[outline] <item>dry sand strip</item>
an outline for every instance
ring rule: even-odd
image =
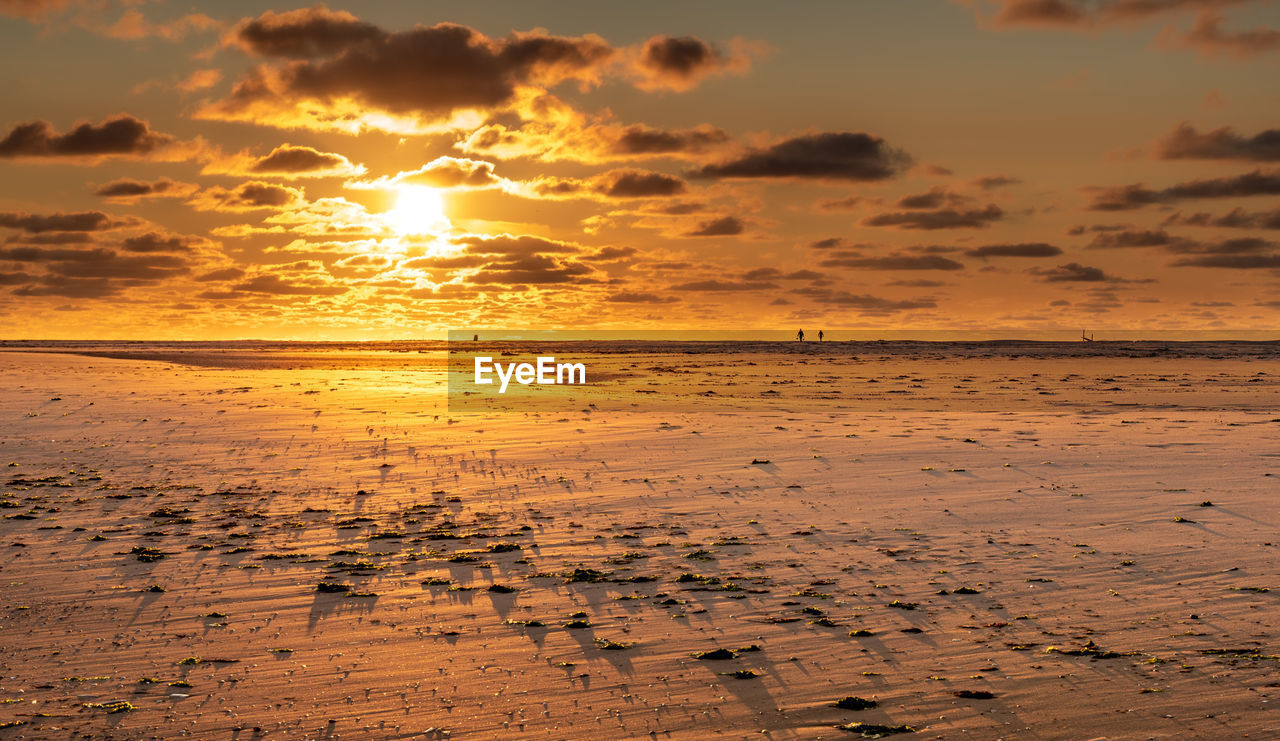
[[[635,412],[509,413],[451,418],[442,413],[439,374],[381,367],[219,368],[53,354],[0,353],[0,440],[0,738],[851,738],[898,730],[904,738],[1280,738],[1278,632],[1280,429],[1268,363],[1117,358],[1102,372],[1081,361],[1000,358],[877,366],[862,360],[789,366],[788,376],[817,390],[825,378],[875,380],[887,390],[927,392],[957,406],[931,411],[861,411],[827,402],[792,411],[728,414],[709,403]],[[1008,386],[1019,400],[1055,394],[1070,405],[958,404],[967,392]],[[1124,407],[1081,389],[1125,386],[1166,390],[1126,394]],[[683,388],[724,369],[723,359],[691,367],[676,382]]]

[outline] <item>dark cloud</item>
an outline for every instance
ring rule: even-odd
[[[200,247],[208,245],[208,240],[201,237],[189,235],[175,235],[156,232],[149,232],[127,238],[120,243],[120,247],[126,252],[141,253],[189,253]]]
[[[1057,267],[1044,269],[1032,268],[1028,272],[1034,275],[1040,276],[1043,281],[1051,282],[1130,282],[1123,279],[1112,276],[1108,274],[1100,268],[1072,262]]]
[[[671,286],[671,290],[698,292],[724,292],[747,291],[774,289],[778,287],[775,283],[764,281],[727,281],[711,279],[678,284]]]
[[[937,254],[916,255],[904,254],[894,254],[882,256],[856,257],[837,257],[820,262],[823,267],[840,267],[875,270],[956,270],[963,269],[963,264]]]
[[[762,267],[745,272],[741,276],[742,280],[751,281],[783,279],[790,280],[820,280],[825,278],[824,274],[810,270],[800,270],[787,272],[771,267]]]
[[[816,204],[817,210],[829,212],[853,210],[868,199],[855,195],[851,195],[843,198],[819,200]]]
[[[695,229],[683,235],[689,237],[699,237],[730,236],[742,234],[745,230],[745,223],[739,218],[732,216],[725,216],[700,223]]]
[[[233,267],[228,267],[207,272],[195,277],[195,280],[202,282],[227,281],[241,279],[245,274],[244,269]]]
[[[988,20],[994,27],[1014,27],[1021,26],[1083,30],[1119,24],[1129,24],[1167,14],[1217,8],[1240,4],[1247,0],[991,0],[988,4],[996,6],[996,12]],[[975,11],[982,7],[979,3],[973,3]]]
[[[1280,248],[1280,244],[1272,241],[1254,237],[1243,237],[1223,240],[1215,243],[1198,242],[1189,240],[1181,240],[1167,246],[1168,251],[1178,253],[1231,255],[1262,252]]]
[[[730,139],[728,133],[721,129],[708,125],[682,130],[660,129],[638,124],[634,124],[623,128],[610,137],[605,149],[613,154],[632,155],[683,153],[696,153],[727,143]]]
[[[58,213],[46,215],[32,214],[21,212],[0,212],[0,226],[23,231],[29,233],[56,232],[87,232],[102,231],[137,224],[136,220],[130,218],[119,219],[99,211],[87,211],[86,212]]]
[[[935,187],[923,193],[914,194],[901,197],[895,204],[898,208],[915,210],[922,209],[937,209],[943,206],[959,206],[972,200],[970,197],[954,193],[943,187]]]
[[[1088,206],[1089,210],[1108,211],[1131,210],[1154,204],[1166,203],[1179,200],[1256,196],[1261,195],[1280,195],[1280,170],[1266,171],[1260,169],[1235,176],[1194,180],[1177,184],[1161,190],[1151,189],[1140,183],[1122,186],[1098,187],[1088,189],[1093,195],[1093,200]]]
[[[674,303],[679,301],[678,297],[670,296],[661,296],[657,294],[645,292],[620,292],[609,295],[606,300],[610,302],[619,303],[642,304],[653,304]]]
[[[376,26],[361,21],[353,15],[344,11],[332,11],[320,5],[315,7],[279,13],[268,11],[256,18],[243,20],[232,32],[228,40],[250,53],[261,56],[303,59],[335,54],[360,44],[385,39],[387,34]]]
[[[1010,185],[1018,184],[1023,182],[1019,179],[1003,175],[991,175],[976,178],[969,182],[973,185],[983,190],[991,190]]]
[[[196,192],[200,186],[193,183],[180,182],[165,178],[149,181],[122,178],[105,183],[97,187],[93,193],[98,196],[110,201],[129,203],[147,199],[160,198],[185,198]]]
[[[1163,230],[1123,230],[1098,233],[1087,247],[1092,248],[1164,247],[1174,242],[1174,238]]]
[[[1203,212],[1184,215],[1180,212],[1167,218],[1164,223],[1169,224],[1195,226],[1252,229],[1280,229],[1280,208],[1259,212],[1248,212],[1241,208],[1236,208],[1226,214],[1218,216]]]
[[[1056,246],[1045,243],[1017,243],[1015,244],[1000,244],[986,245],[969,249],[964,252],[966,256],[984,259],[994,257],[1005,257],[1038,258],[1056,256],[1062,254],[1063,250]]]
[[[1269,129],[1250,137],[1241,136],[1230,127],[1224,127],[1211,131],[1200,133],[1187,123],[1183,123],[1166,136],[1156,142],[1153,148],[1156,157],[1162,159],[1207,159],[1269,161],[1280,161],[1280,129]]]
[[[329,175],[342,176],[358,173],[362,170],[342,155],[320,151],[312,147],[291,145],[286,143],[273,149],[270,153],[249,163],[246,172],[250,174],[284,176],[284,177]]]
[[[587,261],[604,262],[609,262],[627,259],[635,256],[639,253],[634,247],[624,246],[606,246],[590,254],[584,255],[579,259]]]
[[[863,313],[885,315],[904,311],[937,307],[933,299],[912,299],[898,300],[862,294],[856,294],[840,291],[830,291],[825,289],[798,288],[793,293],[808,296],[820,303],[857,310]]]
[[[264,15],[240,25],[234,39],[241,46],[258,55],[291,59],[288,63],[258,66],[234,86],[231,96],[202,108],[197,115],[209,118],[252,121],[279,126],[306,126],[352,130],[372,125],[369,113],[382,113],[426,124],[446,122],[462,111],[494,111],[514,108],[522,86],[552,86],[565,81],[597,82],[613,63],[617,51],[599,36],[565,37],[536,32],[513,33],[502,39],[491,39],[469,27],[447,23],[417,27],[401,32],[387,32],[344,14],[318,7],[303,11]]]
[[[34,121],[17,125],[0,141],[0,158],[66,158],[93,159],[110,156],[146,156],[175,141],[172,137],[151,130],[147,122],[129,115],[122,115],[104,120],[101,124],[81,123],[65,134],[58,134],[48,121]]]
[[[1175,185],[1165,189],[1164,194],[1171,199],[1184,199],[1238,197],[1261,195],[1280,195],[1280,170],[1267,171],[1255,170],[1254,171],[1231,177],[1195,180]]]
[[[258,181],[250,181],[229,189],[219,186],[212,187],[200,192],[188,202],[200,210],[237,212],[264,209],[278,209],[301,204],[304,200],[302,191],[296,188]]]
[[[347,292],[348,287],[337,285],[328,285],[315,282],[289,282],[277,275],[268,273],[256,276],[250,280],[234,285],[233,291],[242,293],[275,295],[280,296],[328,296],[339,295]]]
[[[540,254],[522,256],[509,260],[489,263],[466,279],[473,284],[539,285],[573,283],[594,283],[599,281],[592,277],[594,269],[573,260]]]
[[[641,47],[633,67],[639,78],[638,87],[649,90],[656,89],[689,90],[706,77],[732,71],[744,71],[749,65],[749,56],[743,52],[727,54],[701,39],[690,36],[673,37],[663,35],[650,38]]]
[[[183,274],[188,272],[188,263],[185,258],[175,255],[121,255],[113,253],[107,259],[72,260],[60,261],[48,266],[51,273],[71,278],[92,278],[127,279],[131,281],[152,283]]]
[[[0,285],[18,285],[28,283],[36,279],[36,276],[22,272],[8,272],[0,271]]]
[[[880,213],[861,220],[863,226],[929,230],[957,228],[985,228],[989,223],[1003,218],[1004,213],[997,205],[989,204],[986,208],[961,210],[953,209],[944,209],[928,211],[909,211]]]
[[[593,187],[603,195],[616,198],[665,197],[683,194],[687,189],[685,181],[677,177],[661,173],[636,170],[613,170],[593,179]]]
[[[690,177],[719,179],[795,178],[857,181],[876,181],[894,177],[912,163],[909,155],[891,147],[882,139],[871,134],[846,132],[812,134],[784,140],[766,148],[752,150],[737,158],[705,166],[690,173]]]
[[[1203,267],[1237,269],[1280,269],[1280,254],[1208,254],[1179,259],[1169,264],[1179,267]]]
[[[78,278],[56,275],[47,275],[39,278],[35,284],[20,287],[13,292],[17,296],[56,296],[70,298],[101,298],[116,295],[126,287],[121,283],[104,278]]]
[[[23,246],[0,248],[0,260],[31,263],[47,263],[67,261],[105,261],[115,258],[115,253],[105,248],[97,247],[90,249],[50,247]]]

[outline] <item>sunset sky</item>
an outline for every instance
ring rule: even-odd
[[[372,2],[327,6],[91,0],[0,0],[4,103],[0,110],[0,338],[232,339],[407,339],[450,327],[754,328],[765,327],[1040,331],[1058,329],[1280,330],[1280,4],[1262,0],[991,0],[887,2]]]

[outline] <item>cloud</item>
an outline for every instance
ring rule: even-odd
[[[1178,267],[1204,267],[1234,269],[1280,269],[1280,254],[1211,254],[1184,258],[1175,261],[1169,264]]]
[[[1163,230],[1123,230],[1098,233],[1087,247],[1091,248],[1163,247],[1172,244],[1175,239]]]
[[[517,235],[503,234],[494,236],[470,235],[459,239],[458,244],[466,246],[468,254],[485,255],[495,255],[511,257],[550,253],[555,254],[575,254],[583,252],[583,248],[576,244],[528,235]]]
[[[278,177],[287,179],[321,177],[353,177],[364,174],[366,167],[353,163],[343,155],[320,151],[312,147],[285,143],[275,148],[268,154],[258,157],[243,152],[235,157],[213,162],[205,168],[204,173]]]
[[[752,51],[760,53],[761,47],[748,45],[743,42],[735,42],[733,51],[727,53],[698,38],[690,36],[674,37],[662,35],[650,38],[640,48],[632,67],[637,79],[637,87],[646,90],[664,89],[686,91],[695,87],[705,78],[730,73],[744,73],[749,69]]]
[[[929,230],[957,228],[985,228],[989,223],[1003,218],[1004,212],[996,205],[991,204],[981,209],[944,209],[928,211],[909,211],[880,213],[861,220],[863,226]]]
[[[855,209],[863,203],[867,201],[867,199],[857,195],[851,195],[843,198],[833,199],[821,199],[815,204],[816,210],[827,212],[849,211]]]
[[[190,34],[215,30],[222,27],[222,23],[202,13],[191,13],[165,23],[155,23],[150,21],[140,12],[134,9],[129,9],[113,24],[103,27],[92,27],[91,29],[109,38],[124,40],[138,40],[151,37],[160,38],[167,41],[178,41]]]
[[[228,267],[210,271],[195,277],[195,280],[201,282],[215,282],[237,280],[243,277],[246,273],[243,269],[236,267]]]
[[[907,195],[900,198],[895,204],[898,208],[915,210],[920,209],[936,209],[944,206],[960,206],[972,200],[970,197],[950,191],[943,187],[939,186],[922,193]]]
[[[223,74],[219,69],[203,69],[194,71],[186,77],[174,84],[175,89],[185,92],[194,92],[212,87],[222,80]]]
[[[252,69],[235,85],[230,95],[199,108],[196,117],[251,122],[282,127],[326,128],[354,132],[370,127],[403,133],[423,133],[466,122],[472,127],[482,125],[491,113],[514,112],[526,120],[546,120],[537,109],[549,89],[567,81],[590,87],[619,74],[623,53],[596,34],[565,38],[541,31],[515,32],[497,40],[468,27],[449,23],[388,32],[348,14],[319,7],[282,13],[269,12],[239,24],[226,42],[269,61]],[[731,67],[729,60],[716,65],[680,54],[681,45],[652,40],[648,57],[641,53],[642,85],[682,86]]]
[[[615,303],[642,304],[656,304],[675,303],[679,301],[679,298],[672,296],[661,296],[657,294],[645,292],[627,292],[623,291],[609,295],[605,300]]]
[[[508,260],[491,262],[485,265],[478,271],[469,275],[466,280],[471,284],[541,285],[571,283],[595,283],[599,281],[593,277],[595,269],[570,259],[541,254],[516,257]]]
[[[1062,254],[1063,250],[1056,246],[1045,243],[1019,243],[1015,244],[1000,244],[986,245],[969,249],[964,252],[966,256],[984,259],[995,257],[1039,258],[1056,256]]]
[[[783,140],[765,148],[753,149],[735,158],[704,166],[689,173],[690,177],[712,179],[812,179],[846,181],[876,181],[895,177],[913,162],[909,155],[888,145],[883,139],[867,133],[840,132],[805,135]]]
[[[991,175],[989,176],[981,176],[970,181],[970,184],[982,190],[991,190],[1010,185],[1018,184],[1022,182],[1020,179],[1003,175]]]
[[[108,157],[125,157],[139,159],[163,159],[170,154],[184,160],[190,154],[176,151],[174,137],[153,131],[147,122],[127,114],[105,119],[99,125],[83,121],[64,134],[58,134],[50,122],[39,120],[15,125],[0,141],[0,158],[53,159],[94,163]]]
[[[1238,134],[1230,127],[1224,127],[1203,133],[1199,133],[1187,123],[1183,123],[1155,143],[1153,150],[1158,159],[1190,159],[1280,161],[1280,129],[1265,130],[1251,137],[1245,137]]]
[[[679,177],[657,172],[633,169],[614,169],[586,179],[548,177],[521,184],[517,189],[532,197],[553,198],[595,198],[618,199],[647,198],[667,198],[681,195],[687,192],[687,183]]]
[[[384,177],[371,181],[355,181],[346,183],[346,187],[360,189],[387,189],[402,185],[425,186],[440,189],[481,189],[495,187],[514,187],[510,182],[496,175],[494,165],[487,161],[441,156],[414,170],[402,171],[391,177]]]
[[[1034,268],[1027,270],[1030,274],[1040,276],[1044,282],[1098,282],[1119,283],[1134,282],[1110,275],[1098,267],[1083,265],[1074,261],[1054,268]]]
[[[1280,30],[1268,27],[1237,31],[1224,29],[1222,15],[1207,11],[1198,15],[1189,31],[1183,34],[1168,28],[1160,37],[1160,43],[1167,47],[1189,48],[1205,56],[1226,56],[1240,58],[1248,58],[1280,50]]]
[[[331,11],[321,4],[313,7],[280,13],[268,11],[256,18],[241,20],[225,41],[257,56],[303,59],[337,54],[359,44],[384,40],[387,34],[376,26],[359,20],[356,16],[344,11]]]
[[[638,254],[638,250],[633,247],[625,246],[607,246],[601,248],[590,254],[584,255],[579,259],[595,262],[613,262],[628,259],[634,257]]]
[[[1210,243],[1187,240],[1181,240],[1166,246],[1167,251],[1180,253],[1229,255],[1261,252],[1276,249],[1280,244],[1264,239],[1253,237],[1245,237],[1222,240],[1215,243]]]
[[[875,270],[961,270],[965,265],[937,254],[914,255],[908,254],[893,254],[883,256],[858,257],[837,257],[825,260],[820,263],[823,267],[842,267]]]
[[[263,209],[282,209],[303,204],[305,200],[302,191],[296,188],[259,181],[249,181],[229,189],[219,186],[207,188],[190,199],[188,203],[199,210],[206,211],[241,212]]]
[[[1119,186],[1086,188],[1087,192],[1093,193],[1093,201],[1086,207],[1091,210],[1108,211],[1131,210],[1154,204],[1166,203],[1178,200],[1256,196],[1261,195],[1280,195],[1280,170],[1266,171],[1261,169],[1235,176],[1195,180],[1181,183],[1159,190],[1150,189],[1141,183]]]
[[[1170,14],[1242,4],[1248,0],[987,0],[985,4],[969,0],[980,20],[994,28],[1030,27],[1083,30],[1131,24]],[[995,13],[986,17],[981,12],[983,7],[995,6]]]
[[[337,285],[328,285],[313,281],[288,281],[275,274],[268,273],[256,276],[247,281],[234,285],[232,291],[241,293],[262,294],[281,296],[329,296],[338,295],[348,292],[348,287]]]
[[[545,120],[526,122],[519,130],[497,123],[479,127],[455,146],[465,152],[509,159],[523,157],[537,157],[544,161],[573,161],[599,163],[622,160],[633,161],[639,158],[666,158],[693,159],[710,152],[725,148],[731,141],[729,134],[721,129],[707,124],[685,129],[656,128],[642,124],[584,123],[574,116],[562,112]]]
[[[671,290],[695,292],[729,292],[774,289],[778,287],[775,283],[764,281],[727,281],[711,279],[683,283],[671,286]]]
[[[662,173],[636,170],[613,170],[593,179],[593,187],[603,195],[613,198],[633,198],[668,197],[683,194],[688,189],[685,181],[680,178]]]
[[[196,184],[176,181],[166,178],[150,181],[121,178],[98,186],[93,193],[105,200],[122,203],[133,203],[143,200],[162,198],[187,198],[200,189]]]
[[[211,243],[207,239],[193,235],[176,235],[154,231],[126,238],[120,242],[120,246],[125,252],[140,253],[190,253],[199,248],[208,247]]]
[[[843,291],[831,291],[827,289],[802,288],[796,289],[792,293],[808,296],[819,303],[857,310],[864,314],[885,315],[911,310],[936,307],[936,301],[926,298],[897,300],[863,294],[854,294]]]
[[[726,216],[699,223],[692,231],[687,232],[682,236],[693,237],[708,237],[741,235],[745,230],[745,223],[739,218],[732,216]]]
[[[1200,212],[1184,215],[1179,212],[1167,218],[1164,223],[1194,226],[1254,229],[1280,229],[1280,208],[1258,212],[1248,212],[1238,207],[1227,213],[1216,217],[1206,212]]]
[[[46,232],[95,232],[136,225],[138,221],[131,217],[118,218],[99,211],[86,211],[84,212],[58,213],[46,215],[32,214],[24,212],[0,212],[0,226],[35,234]]]
[[[0,0],[0,14],[21,18],[31,21],[41,20],[47,15],[64,11],[70,3],[70,0]]]

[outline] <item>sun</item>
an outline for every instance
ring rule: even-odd
[[[448,228],[450,224],[444,212],[443,200],[439,192],[433,188],[421,186],[403,186],[399,188],[394,208],[384,214],[385,218],[396,233],[403,236],[437,233]]]

